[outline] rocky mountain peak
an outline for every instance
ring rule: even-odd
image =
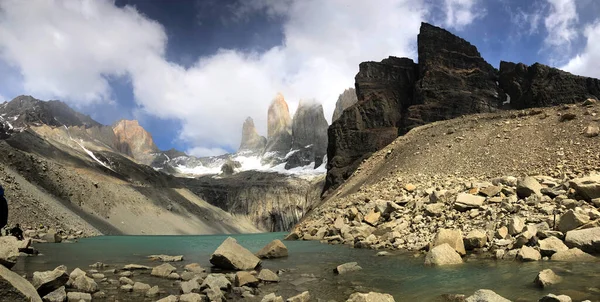
[[[265,148],[266,144],[266,138],[259,135],[257,131],[253,120],[251,117],[247,117],[243,124],[242,131],[242,140],[238,151],[244,151],[261,152]]]
[[[288,105],[281,93],[279,92],[269,107],[268,112],[268,133],[266,151],[268,152],[272,151],[287,152],[291,149],[292,140],[291,133],[291,119]]]
[[[150,133],[145,130],[139,123],[137,120],[121,120],[113,125],[113,130],[117,140],[116,147],[119,152],[130,155],[135,159],[145,164],[150,164],[155,157],[152,153],[160,152],[158,148],[155,144]]]
[[[332,118],[332,122],[336,120],[341,116],[343,111],[357,102],[357,97],[356,92],[354,88],[348,88],[339,96],[337,102],[336,100],[336,105]]]
[[[286,168],[288,169],[300,166],[305,166],[313,162],[315,163],[315,168],[321,165],[327,149],[327,134],[328,124],[324,116],[322,105],[312,100],[301,100],[293,118],[292,127],[292,135],[293,139],[292,146],[292,150],[298,150],[289,159]]]

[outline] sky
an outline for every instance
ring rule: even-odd
[[[44,100],[59,99],[107,126],[121,119],[137,119],[153,136],[160,150],[175,148],[197,156],[207,156],[236,151],[240,144],[242,124],[247,116],[252,116],[260,134],[266,135],[267,107],[279,91],[284,95],[293,113],[301,99],[313,99],[323,104],[325,115],[330,123],[337,98],[346,88],[353,87],[359,63],[365,61],[379,61],[389,56],[408,57],[418,61],[416,40],[421,22],[428,22],[446,29],[472,43],[489,63],[498,68],[500,60],[530,64],[539,62],[581,75],[600,78],[600,1],[590,0],[234,0],[0,0],[0,102],[25,94]]]

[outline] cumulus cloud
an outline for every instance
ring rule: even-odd
[[[573,40],[577,38],[578,34],[576,26],[578,21],[578,17],[575,0],[547,0],[550,6],[550,11],[544,20],[544,23],[548,34],[545,40],[546,44],[552,47],[565,46],[569,46]]]
[[[368,60],[380,60],[390,55],[416,57],[416,37],[421,21],[426,18],[428,9],[421,0],[380,0],[376,6],[367,1],[319,0],[287,1],[267,0],[241,1],[233,9],[240,20],[256,11],[265,11],[270,15],[284,18],[284,41],[278,46],[260,53],[223,49],[210,56],[200,58],[188,68],[165,60],[167,38],[164,28],[131,7],[119,8],[107,0],[2,0],[0,4],[0,58],[18,69],[22,75],[26,92],[41,98],[58,98],[73,104],[85,105],[96,102],[109,102],[111,98],[110,78],[126,76],[130,78],[138,111],[161,118],[181,120],[182,128],[177,137],[192,146],[188,151],[196,155],[214,155],[238,148],[242,124],[246,116],[253,116],[259,132],[266,133],[266,111],[276,92],[283,92],[293,111],[299,100],[314,98],[323,103],[326,117],[329,121],[338,95],[353,84],[359,63]],[[452,27],[463,27],[479,16],[472,1],[462,0],[446,0],[449,10],[447,20]]]
[[[460,30],[465,26],[472,23],[476,19],[483,17],[486,13],[485,9],[481,8],[477,8],[478,0],[444,0],[445,9],[446,13],[445,26],[458,29]]]
[[[587,26],[584,31],[584,35],[586,39],[586,45],[583,51],[570,60],[566,65],[560,68],[572,73],[590,77],[600,78],[600,21],[596,21],[596,22]]]

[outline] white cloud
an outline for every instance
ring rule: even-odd
[[[460,30],[465,26],[472,23],[474,20],[485,16],[486,12],[484,9],[477,7],[479,0],[444,0],[445,11],[446,15],[445,22],[444,21],[445,26],[455,28]]]
[[[220,148],[211,148],[199,147],[195,147],[190,149],[186,150],[186,153],[190,155],[199,157],[210,156],[216,156],[228,153],[228,151],[224,149]]]
[[[285,39],[282,44],[263,53],[247,53],[234,50],[221,50],[213,55],[200,58],[189,69],[167,61],[164,54],[167,40],[163,27],[129,7],[117,8],[112,1],[96,0],[0,0],[0,58],[21,70],[26,93],[42,98],[57,98],[78,105],[110,101],[112,92],[106,77],[130,76],[134,91],[135,101],[146,114],[180,120],[182,127],[179,137],[191,146],[189,151],[196,155],[214,155],[239,146],[242,123],[247,116],[252,116],[260,133],[266,133],[266,111],[276,92],[282,92],[294,111],[300,99],[314,98],[323,103],[326,119],[330,120],[338,94],[353,85],[359,62],[369,60],[380,60],[390,55],[416,58],[416,37],[420,24],[429,12],[421,0],[379,0],[376,5],[368,1],[328,0],[279,1],[269,0],[242,1],[243,5],[234,8],[240,18],[257,10],[266,10],[269,16],[278,16],[285,20],[283,30]],[[475,1],[459,0],[446,0],[449,26],[459,28],[482,16],[475,9]]]
[[[575,0],[547,0],[550,5],[550,11],[544,22],[548,34],[544,42],[549,46],[553,47],[566,46],[570,46],[571,42],[578,37],[578,31],[576,27],[578,20],[578,16],[575,3]]]
[[[600,78],[600,21],[596,21],[595,23],[587,26],[586,27],[583,34],[586,38],[586,45],[582,52],[573,58],[564,66],[560,68],[575,74],[590,77]]]
[[[530,36],[539,32],[539,27],[542,20],[544,7],[538,2],[534,2],[531,10],[527,12],[518,7],[516,11],[513,11],[509,8],[507,8],[509,14],[512,22],[516,27],[516,36],[520,37],[524,35],[528,35]]]

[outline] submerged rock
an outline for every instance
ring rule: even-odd
[[[235,239],[229,236],[217,249],[211,256],[210,261],[213,265],[224,269],[237,270],[251,270],[256,268],[261,262],[255,255],[237,243]]]
[[[442,244],[447,244],[451,246],[454,250],[462,256],[466,255],[466,252],[463,239],[462,233],[460,230],[440,229],[434,238],[431,246],[434,247],[438,246]]]
[[[11,271],[2,265],[0,265],[0,300],[14,302],[41,302],[42,300],[35,288],[28,281],[17,274]]]
[[[534,281],[534,283],[538,286],[543,288],[560,283],[562,280],[562,278],[554,273],[555,272],[550,269],[546,269],[540,272],[539,272]]]
[[[152,260],[156,260],[164,262],[176,262],[183,261],[183,255],[172,256],[168,255],[149,255],[151,256],[147,256]]]
[[[175,267],[168,263],[163,264],[153,268],[151,274],[151,275],[165,278],[169,277],[172,273],[176,271]]]
[[[357,264],[359,263],[355,262],[349,262],[351,263],[347,263],[339,265],[333,270],[335,274],[343,274],[355,271],[362,270],[362,267]]]
[[[442,244],[437,246],[430,250],[427,254],[425,258],[425,265],[433,265],[438,266],[460,264],[463,262],[461,256],[456,252],[454,248],[447,243]]]

